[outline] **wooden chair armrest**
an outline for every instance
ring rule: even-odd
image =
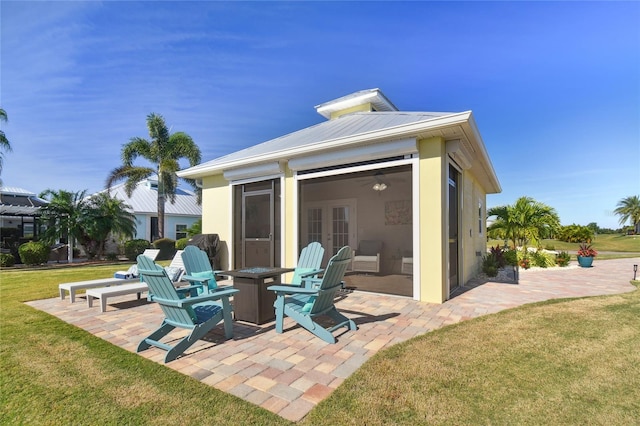
[[[304,288],[291,285],[274,285],[267,287],[267,290],[274,291],[278,294],[304,294],[313,295],[319,292],[315,289]]]
[[[163,304],[170,306],[174,306],[182,308],[194,304],[212,300],[216,300],[229,297],[238,292],[239,290],[230,288],[219,291],[210,293],[205,293],[201,295],[178,300],[172,300],[154,297],[154,301]]]

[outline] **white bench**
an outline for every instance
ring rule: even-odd
[[[113,278],[108,278],[84,281],[77,282],[63,283],[59,284],[60,299],[65,300],[65,292],[68,292],[70,296],[70,302],[74,304],[75,300],[76,291],[82,289],[87,289],[99,287],[115,286],[132,283],[139,282],[139,278],[133,279],[120,279],[111,277]]]
[[[132,294],[137,294],[137,298],[141,299],[141,293],[148,290],[147,284],[139,281],[133,283],[115,286],[90,289],[86,292],[88,307],[93,307],[93,299],[100,299],[101,305],[101,312],[106,312],[107,299],[110,297]]]

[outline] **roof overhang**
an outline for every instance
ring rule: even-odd
[[[501,193],[501,188],[479,132],[471,111],[446,115],[428,120],[416,122],[329,140],[322,140],[302,146],[278,150],[265,154],[233,159],[225,162],[224,157],[213,163],[206,163],[177,172],[179,177],[193,179],[200,179],[207,176],[223,174],[230,175],[231,170],[248,166],[257,167],[262,164],[277,162],[283,159],[292,160],[311,155],[315,155],[325,152],[344,150],[362,145],[369,145],[386,142],[413,138],[420,139],[440,137],[446,140],[460,140],[471,158],[469,167],[488,193]],[[348,158],[344,158],[345,163],[350,162]]]

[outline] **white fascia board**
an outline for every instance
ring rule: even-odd
[[[334,150],[321,152],[302,157],[298,157],[290,160],[288,164],[289,168],[294,171],[323,168],[343,164],[346,162],[352,163],[371,160],[380,158],[412,154],[417,152],[416,138],[406,139],[352,147],[341,150]]]
[[[422,132],[431,130],[441,127],[447,127],[466,123],[471,115],[471,111],[465,111],[436,118],[387,128],[382,130],[377,130],[340,138],[320,141],[313,144],[273,152],[269,154],[247,157],[241,159],[218,163],[210,166],[196,166],[176,173],[179,177],[193,179],[221,173],[229,169],[256,163],[261,163],[306,155],[322,150],[340,149],[352,145],[356,145],[366,142],[375,142],[389,140],[410,138]]]
[[[462,130],[466,133],[471,133],[466,135],[468,140],[473,144],[473,147],[477,152],[481,158],[479,159],[486,173],[494,187],[495,193],[501,193],[502,189],[494,168],[490,159],[474,118],[471,113],[464,129]]]
[[[248,165],[244,167],[224,170],[223,175],[227,181],[234,181],[253,178],[258,176],[271,175],[276,175],[282,173],[282,168],[279,162],[271,162],[267,163],[263,163],[254,165]]]

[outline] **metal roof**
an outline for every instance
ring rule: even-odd
[[[157,214],[157,189],[151,187],[151,180],[146,180],[139,183],[131,195],[131,198],[127,196],[124,183],[113,186],[109,191],[112,196],[121,200],[131,206],[134,214]],[[172,204],[168,199],[165,205],[165,215],[188,216],[202,216],[202,207],[196,203],[197,197],[193,192],[179,188],[176,191],[175,203]]]
[[[48,203],[47,201],[39,198],[33,193],[24,189],[15,187],[0,187],[0,216],[12,216],[16,217],[21,216],[40,216],[40,208]]]
[[[319,146],[327,141],[358,135],[362,135],[409,124],[426,122],[450,115],[455,115],[455,113],[429,112],[378,112],[358,112],[346,115],[336,119],[324,122],[262,143],[201,164],[184,170],[181,172],[195,172],[201,169],[209,169],[242,160],[259,159],[265,155],[271,155],[281,152],[285,152],[297,148],[301,148]]]

